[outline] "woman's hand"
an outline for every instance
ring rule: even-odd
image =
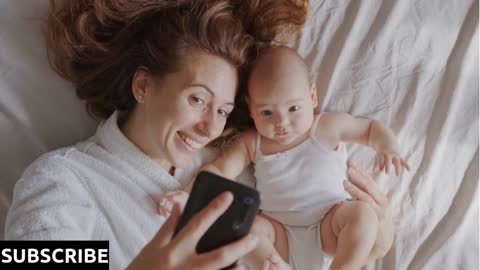
[[[344,184],[346,191],[351,194],[354,199],[368,203],[375,211],[379,219],[379,231],[375,245],[369,257],[370,259],[374,259],[385,256],[392,246],[394,237],[394,225],[392,215],[387,197],[379,189],[373,178],[369,174],[352,162],[349,162],[349,167],[348,172],[353,182],[345,181]]]
[[[254,249],[257,243],[257,239],[252,235],[248,235],[237,241],[207,253],[197,254],[195,248],[199,240],[213,223],[227,210],[233,199],[233,195],[229,192],[225,192],[220,195],[201,211],[195,215],[185,227],[174,237],[174,230],[177,224],[185,203],[180,202],[174,204],[169,218],[160,230],[133,261],[128,268],[129,270],[144,269],[172,270],[179,269],[216,270],[230,265]],[[234,269],[240,269],[239,265]]]

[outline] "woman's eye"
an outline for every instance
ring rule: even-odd
[[[190,96],[191,103],[195,104],[196,105],[201,105],[205,104],[205,101],[203,99],[193,96],[191,98]]]
[[[298,106],[293,106],[289,108],[290,113],[291,112],[297,111],[301,108]]]
[[[228,118],[229,114],[227,111],[219,109],[218,111],[217,111],[220,116],[221,114],[221,116],[226,118],[227,116]]]
[[[272,111],[268,110],[263,110],[265,111],[261,111],[260,114],[263,116],[271,116],[273,114]]]

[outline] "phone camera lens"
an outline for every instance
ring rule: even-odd
[[[243,198],[243,203],[246,205],[252,205],[254,203],[254,199],[251,197],[247,197]]]
[[[243,222],[238,220],[236,221],[232,224],[232,228],[235,230],[240,230],[242,226],[242,224]]]

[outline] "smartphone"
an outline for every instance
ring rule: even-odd
[[[220,194],[226,191],[232,192],[233,196],[233,201],[229,207],[212,225],[206,232],[199,241],[196,248],[197,253],[204,253],[220,247],[239,239],[248,234],[258,210],[260,203],[260,197],[258,191],[245,185],[233,181],[218,175],[205,171],[201,171],[196,178],[186,205],[175,230],[175,235],[185,226],[194,215],[205,207],[215,198]],[[229,266],[227,269],[233,266]]]

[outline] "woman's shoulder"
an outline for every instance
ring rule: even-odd
[[[35,159],[26,167],[17,183],[18,184],[33,181],[38,185],[44,182],[60,181],[64,184],[68,184],[72,179],[78,180],[78,175],[75,171],[76,157],[79,154],[84,155],[92,142],[84,141],[71,146],[56,149],[42,154]]]
[[[92,206],[89,191],[76,172],[69,157],[72,151],[78,151],[73,147],[66,147],[42,154],[26,168],[14,187],[12,201],[7,215],[5,231],[6,237],[13,239],[56,239],[79,238],[84,237],[83,231],[75,229],[76,224],[81,224],[88,228],[91,219],[96,213]]]

